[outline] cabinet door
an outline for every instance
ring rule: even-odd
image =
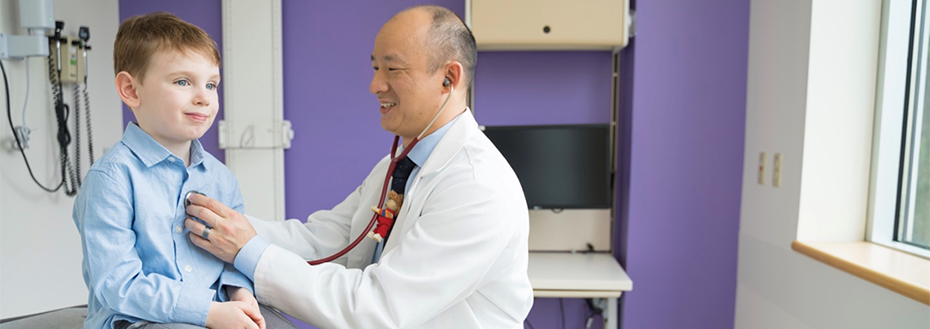
[[[469,7],[471,27],[480,50],[606,49],[625,45],[625,0],[472,0]]]

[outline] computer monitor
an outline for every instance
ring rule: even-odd
[[[612,171],[610,157],[610,129],[608,124],[590,124],[586,125],[505,126],[486,126],[484,132],[508,161],[520,180],[530,209],[572,209],[611,208]]]

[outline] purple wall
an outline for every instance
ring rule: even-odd
[[[295,136],[291,149],[285,151],[285,208],[287,217],[304,219],[313,211],[332,208],[358,186],[378,160],[389,152],[393,136],[381,129],[378,99],[368,91],[372,73],[370,57],[376,35],[384,23],[397,12],[420,2],[410,0],[404,1],[282,1],[283,20],[284,118],[294,123]],[[464,15],[464,1],[447,0],[438,2]]]
[[[634,290],[624,295],[621,308],[622,328],[731,328],[734,324],[737,249],[747,77],[749,1],[711,0],[698,4],[686,1],[641,1],[637,6],[637,38],[623,51],[621,64],[617,242],[615,254],[634,281]],[[284,0],[283,6],[284,88],[284,117],[296,124],[292,149],[285,151],[286,215],[293,218],[304,218],[313,211],[332,207],[359,184],[377,160],[389,152],[391,136],[380,128],[376,98],[367,91],[371,76],[369,57],[377,30],[395,13],[420,1],[302,1]],[[609,121],[610,56],[608,52],[480,52],[477,69],[475,111],[479,124],[506,124],[600,123]],[[155,3],[120,0],[121,20],[142,12],[168,10],[197,25],[221,42],[220,1],[162,1]],[[581,328],[588,313],[582,299],[537,299],[528,321],[536,328]],[[464,0],[435,0],[429,2],[449,7],[461,16],[464,12]],[[215,129],[202,138],[207,149],[221,159],[225,158],[216,147]]]
[[[217,46],[222,56],[222,21],[221,0],[200,0],[194,1],[180,0],[141,1],[119,0],[119,17],[121,22],[133,16],[152,12],[163,11],[171,12],[184,20],[201,28],[217,42]],[[225,162],[225,152],[218,147],[218,122],[224,118],[223,95],[224,90],[222,82],[218,89],[220,103],[218,113],[213,125],[200,140],[206,150],[221,161]],[[128,122],[135,120],[131,110],[123,103],[123,129]]]
[[[744,138],[748,52],[749,1],[731,0],[697,1],[637,1],[637,43],[633,51],[632,107],[628,161],[628,198],[620,225],[627,229],[620,247],[626,271],[634,281],[634,290],[625,295],[622,322],[623,328],[732,328],[734,324],[738,237]]]
[[[565,51],[561,52],[487,52],[479,52],[475,86],[475,115],[480,124],[489,125],[581,124],[596,123],[610,123],[611,54],[607,51],[593,52]]]

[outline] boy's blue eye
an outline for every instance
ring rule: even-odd
[[[188,85],[188,82],[185,80],[180,80],[175,83],[178,84],[180,86],[184,87]]]
[[[207,89],[210,90],[214,90],[216,88],[216,84],[212,83],[208,83],[210,84],[207,84]]]

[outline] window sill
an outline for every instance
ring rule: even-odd
[[[808,242],[794,241],[791,246],[793,250],[836,268],[881,286],[924,304],[930,305],[930,260],[868,242]]]

